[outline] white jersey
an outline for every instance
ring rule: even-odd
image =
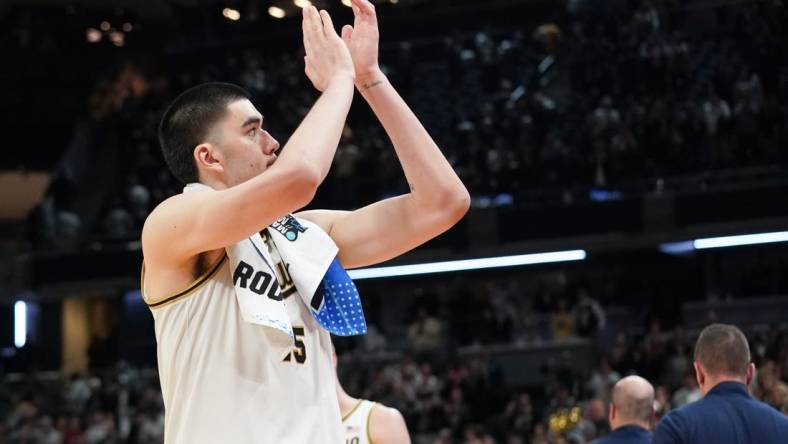
[[[294,330],[295,342],[292,350],[273,347],[268,339],[268,328],[243,321],[236,298],[229,262],[226,255],[185,290],[150,306],[155,322],[159,374],[165,409],[165,444],[191,444],[223,442],[237,444],[280,444],[343,443],[341,417],[335,390],[330,334],[320,327],[303,303],[271,242],[267,242],[275,262],[282,295]],[[142,278],[144,298],[144,268]]]
[[[356,405],[342,420],[345,431],[345,444],[372,444],[370,433],[370,421],[372,409],[377,405],[374,401],[360,400]]]

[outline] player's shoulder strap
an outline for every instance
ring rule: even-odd
[[[342,418],[342,423],[346,422],[356,417],[363,417],[367,420],[372,409],[377,403],[367,400],[363,399],[359,399],[352,409],[345,414]]]
[[[355,420],[355,424],[363,428],[366,438],[367,443],[372,444],[373,442],[371,435],[371,415],[374,408],[379,404],[373,401],[362,399],[360,399],[356,404],[342,419],[343,423],[353,423]]]
[[[368,444],[373,444],[371,433],[371,418],[372,412],[375,407],[379,405],[378,403],[371,401],[366,401],[368,405],[367,411],[365,417],[365,430]]]

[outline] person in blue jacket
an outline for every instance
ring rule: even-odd
[[[668,413],[657,426],[654,435],[653,444],[788,444],[788,417],[766,404],[751,397],[747,389],[754,376],[755,367],[751,360],[748,342],[742,331],[733,325],[713,324],[702,330],[695,347],[694,365],[698,384],[704,397],[700,400]]]
[[[612,432],[608,435],[592,442],[592,444],[650,444],[652,440],[651,428],[654,420],[654,398],[655,394],[653,386],[644,378],[637,376],[629,376],[619,380],[614,386],[608,416]]]

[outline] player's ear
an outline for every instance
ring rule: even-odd
[[[222,166],[223,156],[216,146],[210,143],[203,143],[194,148],[194,158],[199,170],[204,171],[214,171],[218,173],[223,172],[223,164]]]

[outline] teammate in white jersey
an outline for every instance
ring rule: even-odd
[[[224,249],[263,230],[274,221],[307,205],[328,172],[356,88],[374,111],[392,141],[412,192],[352,211],[308,210],[297,215],[318,224],[339,247],[338,258],[347,269],[378,263],[404,253],[452,227],[469,208],[468,192],[421,124],[378,67],[378,28],[374,7],[368,0],[352,0],[355,20],[338,35],[327,12],[305,7],[303,23],[306,75],[322,94],[277,158],[278,143],[264,130],[263,117],[242,89],[228,84],[204,84],[191,89],[177,97],[162,118],[159,136],[165,160],[175,176],[184,183],[199,182],[213,189],[175,195],[158,206],[147,219],[142,234],[144,261],[141,289],[155,319],[160,377],[165,405],[165,443],[340,443],[344,441],[332,370],[330,339],[293,290],[279,289],[295,334],[293,348],[284,355],[271,343],[269,328],[243,321],[234,293],[233,279]],[[287,264],[277,267],[280,287],[286,286]],[[272,259],[278,261],[275,248],[268,244]]]
[[[406,423],[402,415],[397,409],[385,406],[372,401],[354,398],[346,393],[337,376],[336,381],[336,392],[345,432],[345,444],[410,444],[411,442]],[[334,355],[334,364],[336,367],[336,355]]]

